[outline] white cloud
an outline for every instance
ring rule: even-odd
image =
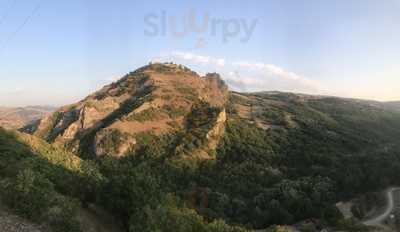
[[[113,82],[115,82],[121,79],[121,77],[119,76],[114,76],[112,77],[111,77],[104,79],[104,81]]]
[[[223,66],[221,67],[225,66],[225,59],[216,59],[216,64],[219,66]]]
[[[171,57],[177,59],[183,60],[191,62],[198,64],[209,65],[214,65],[222,67],[225,66],[226,61],[222,58],[215,58],[208,56],[198,55],[193,53],[187,52],[175,51],[171,53]]]
[[[189,65],[200,65],[201,71],[215,71],[219,72],[227,83],[233,90],[242,91],[263,91],[274,90],[298,92],[318,94],[324,93],[322,85],[316,81],[312,80],[273,64],[259,62],[239,61],[229,61],[223,58],[214,57],[196,54],[191,52],[178,51],[174,51],[166,54],[152,60],[160,62],[167,61],[172,61]]]
[[[243,62],[235,62],[234,61],[233,66],[237,67],[244,68],[261,71],[261,72],[265,72],[267,74],[282,78],[288,79],[296,81],[301,81],[308,84],[312,85],[316,84],[316,82],[309,79],[303,77],[295,73],[288,71],[287,71],[282,68],[272,64],[257,63]]]
[[[0,91],[1,94],[20,94],[24,92],[25,88],[23,87],[16,87],[12,88],[8,88],[10,89],[2,88]]]

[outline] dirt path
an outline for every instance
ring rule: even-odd
[[[82,231],[87,232],[122,232],[123,230],[117,224],[111,215],[110,215],[105,211],[93,205],[92,204],[89,208],[85,209],[80,209],[78,214],[79,222],[80,222]]]
[[[37,225],[10,213],[2,207],[1,203],[0,202],[0,231],[3,232],[46,232],[47,230],[41,226]]]
[[[387,203],[384,212],[374,217],[363,222],[364,225],[371,226],[383,226],[383,221],[389,217],[392,212],[394,208],[394,201],[393,192],[399,190],[400,190],[400,188],[391,188],[387,190],[386,189],[385,194],[387,199]]]

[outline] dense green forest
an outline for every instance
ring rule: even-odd
[[[358,194],[381,189],[391,185],[400,185],[400,151],[397,142],[400,137],[400,114],[351,100],[334,98],[312,98],[291,94],[273,94],[261,93],[239,96],[232,94],[227,107],[228,115],[225,132],[215,153],[215,159],[203,160],[181,158],[176,146],[187,140],[188,133],[176,133],[160,136],[149,133],[140,135],[141,145],[132,150],[129,155],[119,159],[106,156],[92,160],[83,160],[41,141],[32,149],[32,143],[20,139],[21,135],[0,130],[0,159],[1,195],[4,202],[17,213],[33,220],[45,221],[56,231],[80,231],[75,215],[77,208],[95,204],[104,208],[119,220],[124,229],[132,232],[136,231],[197,232],[201,231],[230,232],[267,228],[274,225],[286,225],[312,218],[318,220],[320,225],[340,228],[349,231],[364,231],[366,229],[344,220],[334,206],[335,202],[353,197]],[[238,103],[259,109],[249,118],[242,118],[237,109]],[[274,126],[269,129],[260,128],[253,121],[260,118]],[[194,120],[219,109],[214,109],[210,112],[194,110],[199,115],[191,116],[190,123],[199,123]],[[201,138],[191,137],[190,141],[196,146],[201,146]]]

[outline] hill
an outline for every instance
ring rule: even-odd
[[[335,206],[336,202],[367,192],[399,184],[400,155],[398,141],[400,137],[400,113],[366,101],[320,96],[275,92],[245,93],[229,92],[218,74],[209,74],[203,77],[182,66],[170,64],[151,64],[126,75],[119,81],[107,86],[78,103],[63,107],[31,128],[30,132],[69,154],[76,154],[80,159],[96,165],[90,177],[83,179],[94,188],[84,188],[87,192],[79,199],[85,204],[94,204],[102,207],[121,221],[125,229],[132,231],[243,231],[254,229],[263,229],[276,224],[290,224],[311,219],[315,228],[331,227],[347,231],[367,231],[364,227],[343,218]],[[103,178],[92,180],[93,173]]]
[[[396,101],[392,101],[394,102],[386,102],[385,105],[387,108],[388,109],[400,111],[400,102]]]
[[[176,151],[183,154],[205,158],[210,158],[209,150],[215,149],[225,116],[223,108],[228,96],[228,90],[226,86],[217,74],[211,74],[201,77],[197,74],[184,67],[170,64],[166,65],[154,64],[140,69],[127,75],[117,82],[107,86],[78,103],[62,108],[40,122],[34,134],[52,143],[61,144],[69,150],[89,156],[96,156],[111,155],[117,157],[125,156],[134,147],[140,146],[140,139],[146,134],[151,134],[156,136],[180,133],[185,133],[185,139],[204,140],[206,144],[200,149],[182,148],[182,151]],[[199,115],[190,116],[195,113],[202,113],[204,118],[194,118]]]
[[[53,112],[56,109],[52,107],[36,106],[30,106],[26,107],[10,108],[4,107],[0,107],[0,126],[5,128],[12,129],[18,129],[24,127],[25,125],[30,124],[36,121]]]

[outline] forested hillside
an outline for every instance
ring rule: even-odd
[[[335,206],[336,202],[354,197],[358,194],[400,184],[400,152],[398,142],[400,135],[400,112],[372,105],[363,101],[275,92],[271,93],[243,93],[229,92],[217,74],[201,77],[182,66],[154,64],[138,70],[78,103],[61,109],[32,128],[35,135],[47,140],[51,145],[33,136],[0,131],[0,175],[5,184],[2,193],[7,204],[19,214],[35,220],[44,220],[58,232],[67,227],[79,232],[79,223],[74,215],[76,207],[87,208],[94,205],[104,209],[114,217],[126,231],[204,232],[209,231],[245,231],[269,228],[274,231],[273,225],[286,225],[313,218],[315,226],[336,228],[347,231],[367,231],[355,222],[344,220]],[[9,194],[8,188],[17,194]]]

